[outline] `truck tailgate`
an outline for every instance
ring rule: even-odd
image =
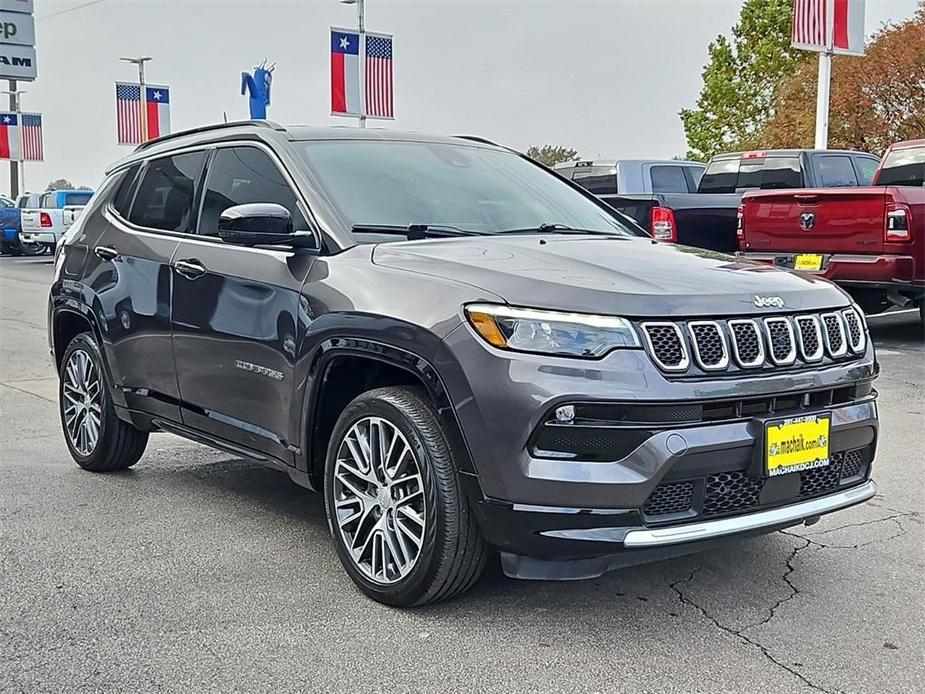
[[[25,209],[22,211],[21,222],[22,230],[29,231],[37,231],[41,230],[40,219],[40,210],[34,209]]]
[[[84,209],[85,206],[81,205],[80,206],[74,205],[69,206],[65,206],[62,211],[62,217],[64,230],[66,230],[77,220]]]
[[[887,192],[885,188],[848,188],[844,189],[812,189],[783,192],[763,192],[747,193],[742,200],[742,250],[759,253],[770,252],[803,252],[823,254],[875,254],[883,252],[883,241]]]

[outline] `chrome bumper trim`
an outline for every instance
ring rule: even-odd
[[[872,498],[877,492],[876,484],[871,480],[864,485],[826,496],[775,509],[735,517],[671,527],[630,531],[625,535],[624,546],[628,548],[653,547],[706,539],[788,523],[795,522],[857,504]]]

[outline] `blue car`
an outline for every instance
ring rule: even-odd
[[[5,196],[0,196],[0,253],[11,255],[39,255],[47,250],[40,244],[36,243],[22,243],[19,237],[22,226],[22,209],[37,206],[42,198],[40,194],[26,194],[20,196],[17,203]]]

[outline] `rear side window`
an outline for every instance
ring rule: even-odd
[[[73,206],[86,205],[92,196],[92,192],[87,192],[85,193],[69,193],[65,195],[64,206]]]
[[[819,173],[820,182],[823,187],[847,187],[856,186],[858,182],[850,157],[846,155],[821,155],[816,158],[816,167]]]
[[[44,195],[39,206],[44,209],[53,209],[57,207],[57,193],[55,192]]]
[[[307,230],[308,226],[298,207],[296,194],[273,160],[263,151],[254,147],[236,147],[218,149],[210,164],[203,200],[202,211],[198,227],[199,235],[217,235],[219,217],[224,210],[236,205],[252,203],[273,203],[281,205],[291,212],[294,230]]]
[[[651,175],[652,191],[655,193],[689,193],[687,180],[684,174],[683,167],[672,165],[657,165],[650,168]]]
[[[879,160],[868,157],[856,157],[854,161],[857,170],[859,186],[870,186],[879,164]]]
[[[141,167],[140,163],[123,172],[121,180],[112,203],[117,212],[124,218],[128,219],[137,178]]]
[[[608,167],[583,167],[581,168],[576,168],[572,178],[574,182],[591,192],[598,195],[605,194],[616,194],[618,191],[616,170]]]
[[[204,152],[193,152],[153,160],[149,162],[142,175],[129,218],[131,222],[140,226],[168,231],[184,232],[189,230],[196,184],[200,176],[204,158]]]
[[[903,185],[920,187],[925,185],[925,146],[920,147],[897,149],[890,152],[885,158],[881,168],[878,180],[878,185]]]

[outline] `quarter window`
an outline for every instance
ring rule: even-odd
[[[145,227],[168,231],[185,232],[189,229],[196,183],[200,175],[204,159],[204,152],[192,152],[153,160],[149,162],[142,176],[129,219],[133,223]]]
[[[198,229],[199,234],[212,236],[217,234],[219,218],[222,212],[232,206],[251,203],[276,203],[287,209],[292,216],[294,230],[306,230],[308,226],[298,207],[296,195],[278,167],[266,153],[254,147],[219,148],[210,164]]]

